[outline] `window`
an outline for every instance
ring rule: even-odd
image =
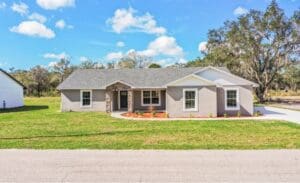
[[[91,100],[92,96],[92,92],[90,91],[81,91],[81,107],[91,107],[92,99]]]
[[[152,90],[153,91],[148,90],[150,91],[142,91],[142,106],[160,106],[160,91]]]
[[[198,109],[198,96],[197,89],[184,89],[183,92],[183,99],[184,99],[183,103],[183,107],[184,111],[197,111]]]
[[[240,109],[239,102],[239,96],[238,89],[236,88],[227,88],[229,89],[225,89],[225,109],[228,110],[238,110]]]

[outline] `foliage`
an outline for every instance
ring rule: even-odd
[[[234,73],[247,78],[259,84],[259,87],[255,90],[260,102],[264,102],[266,97],[267,92],[277,80],[282,72],[284,72],[292,62],[292,61],[299,60],[300,52],[300,34],[299,30],[300,26],[300,11],[294,12],[294,15],[289,18],[286,17],[283,10],[279,8],[275,0],[273,0],[267,8],[265,12],[253,10],[251,10],[248,14],[240,16],[237,21],[229,21],[225,22],[224,26],[218,29],[210,30],[208,34],[208,39],[207,50],[203,59],[199,59],[187,64],[192,66],[197,65],[204,65],[225,66],[231,70]]]
[[[300,88],[300,62],[293,64],[288,67],[285,71],[283,75],[283,80],[287,86],[293,90],[293,91],[297,91],[298,88]]]
[[[77,67],[75,66],[70,65],[70,61],[66,59],[62,59],[49,68],[38,65],[34,67],[29,70],[18,70],[10,69],[10,74],[11,74],[18,80],[27,87],[25,91],[27,96],[57,96],[58,94],[56,87],[74,71]]]
[[[191,120],[183,121],[132,121],[112,118],[107,113],[91,112],[71,112],[61,113],[59,110],[60,106],[60,102],[59,98],[25,98],[26,106],[22,108],[13,110],[0,112],[0,148],[41,149],[149,149],[278,149],[282,148],[287,149],[300,148],[300,125],[285,122],[275,121],[235,120],[213,121],[195,121]]]
[[[105,68],[104,65],[101,64],[97,62],[93,62],[92,60],[86,60],[82,62],[81,62],[79,66],[80,69],[103,69]]]
[[[156,63],[151,63],[153,64],[150,64],[148,68],[161,68],[161,65],[160,65]]]
[[[135,51],[130,51],[129,53],[121,58],[117,65],[118,68],[148,68],[148,64],[149,66],[152,60],[151,58],[140,54]]]

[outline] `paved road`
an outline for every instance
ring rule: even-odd
[[[300,150],[294,150],[240,151],[143,151],[100,151],[78,150],[70,151],[62,150],[56,151],[52,150],[48,151],[18,150],[0,150],[0,182],[300,182]]]
[[[274,107],[265,106],[263,107],[256,107],[255,110],[258,110],[264,114],[261,118],[264,119],[273,119],[284,120],[300,124],[300,111],[296,111],[287,109],[278,108]]]

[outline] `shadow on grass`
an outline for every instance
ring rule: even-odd
[[[20,137],[11,137],[5,138],[7,137],[1,138],[0,139],[1,140],[27,140],[39,138],[59,138],[76,137],[87,137],[91,136],[108,135],[114,135],[127,134],[143,132],[143,130],[134,130],[132,131],[120,131],[104,132],[94,133],[78,134],[60,135],[54,135],[42,136],[38,136]]]
[[[41,110],[48,109],[49,107],[45,105],[39,105],[41,106],[34,105],[36,106],[25,106],[17,108],[9,109],[2,109],[1,108],[0,113],[6,113],[19,112],[23,112],[32,111]]]

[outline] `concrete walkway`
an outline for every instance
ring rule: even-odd
[[[300,111],[296,111],[287,109],[278,108],[274,107],[265,106],[263,107],[256,107],[255,110],[258,110],[264,114],[261,118],[264,119],[271,119],[284,120],[300,124]]]
[[[207,120],[283,120],[300,124],[300,113],[299,111],[295,111],[273,107],[255,107],[255,111],[259,111],[264,114],[262,115],[264,116],[256,117],[235,117],[225,118],[221,117],[217,118],[137,118],[125,117],[120,114],[125,113],[123,112],[115,112],[111,113],[111,116],[116,118],[134,120],[140,120],[161,121],[165,121],[184,120],[182,121],[191,120],[196,120],[200,121]]]
[[[0,182],[300,182],[300,150],[292,150],[226,151],[205,150],[201,151],[154,151],[150,150],[130,151],[122,151],[70,150],[48,150],[44,151],[26,150],[0,150]]]

